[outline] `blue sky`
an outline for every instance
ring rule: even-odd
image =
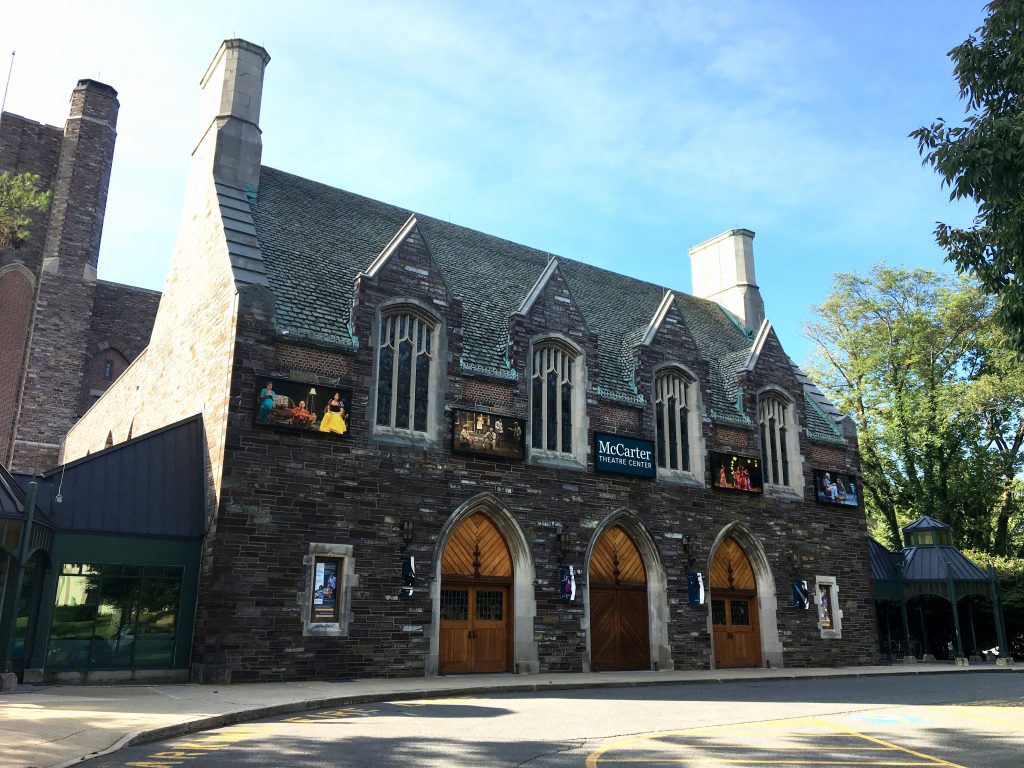
[[[6,110],[62,126],[71,89],[79,78],[94,77],[117,88],[122,109],[99,268],[101,278],[161,289],[182,207],[185,172],[198,131],[199,80],[222,38],[243,37],[266,46],[272,58],[265,81],[262,118],[265,164],[424,213],[673,288],[690,290],[689,247],[730,228],[753,229],[757,276],[769,315],[790,355],[803,362],[811,349],[800,328],[809,306],[826,298],[835,272],[867,269],[873,264],[948,269],[932,236],[935,220],[967,223],[971,208],[951,205],[934,172],[922,166],[909,132],[938,116],[958,120],[963,112],[946,53],[982,23],[984,3],[974,0],[836,3],[770,2],[385,2],[273,3],[20,3],[2,14],[0,52],[17,51]]]

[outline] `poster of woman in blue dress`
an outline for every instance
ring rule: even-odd
[[[335,438],[341,438],[349,432],[352,394],[350,389],[299,382],[270,377],[263,377],[258,380],[259,388],[255,398],[255,410],[254,421],[256,425],[298,431],[328,434]]]

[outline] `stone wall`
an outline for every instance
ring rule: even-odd
[[[859,472],[854,441],[844,447],[801,440],[804,496],[755,496],[712,490],[706,463],[700,486],[594,473],[590,454],[593,430],[615,431],[653,439],[652,384],[654,366],[677,360],[698,376],[706,400],[707,372],[680,317],[667,325],[639,355],[638,388],[648,405],[633,408],[597,397],[595,366],[589,365],[586,399],[587,436],[585,468],[453,455],[448,439],[436,447],[404,446],[375,438],[371,411],[374,355],[372,333],[377,305],[398,298],[434,301],[421,272],[394,269],[360,288],[353,320],[360,345],[353,354],[290,342],[275,333],[265,304],[242,302],[234,357],[223,483],[215,527],[208,539],[194,650],[199,679],[270,680],[423,674],[430,666],[433,580],[437,578],[443,527],[455,510],[480,497],[505,509],[530,543],[537,615],[518,617],[531,623],[541,671],[580,671],[588,664],[585,574],[579,580],[581,598],[572,604],[559,601],[557,532],[560,526],[571,534],[567,562],[583,568],[596,531],[613,515],[624,513],[653,543],[659,567],[664,569],[669,664],[682,668],[708,668],[713,661],[708,607],[687,604],[686,573],[693,569],[707,573],[714,544],[727,527],[759,542],[774,577],[778,651],[785,666],[873,663],[877,659],[863,510],[825,507],[814,502],[812,465]],[[563,300],[557,271],[530,311],[512,319],[512,362],[518,377],[514,382],[465,377],[458,366],[461,332],[458,302],[432,303],[447,323],[445,420],[450,424],[453,407],[486,410],[528,419],[527,363],[531,339],[553,332],[572,337],[590,362],[596,359],[595,340]],[[277,430],[255,425],[256,392],[270,376],[353,390],[350,431],[344,438]],[[303,634],[302,611],[307,588],[309,543],[352,546],[351,622],[346,636],[318,637]],[[815,611],[790,608],[790,579],[832,575],[839,580],[843,638],[821,639]],[[804,420],[802,393],[782,348],[771,338],[743,385],[749,394],[769,382],[789,393]],[[722,426],[703,421],[707,449],[761,454],[755,430]],[[399,600],[402,520],[413,520],[415,536],[405,553],[415,555],[421,582],[411,600]],[[752,422],[756,416],[756,399],[749,395],[743,404]]]
[[[56,464],[61,438],[79,413],[81,377],[85,360],[104,212],[116,134],[116,122],[119,105],[113,88],[85,79],[72,91],[71,108],[53,181],[53,193],[23,383],[17,417],[11,465],[19,471],[42,471]]]

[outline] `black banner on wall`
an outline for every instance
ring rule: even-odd
[[[649,478],[656,478],[656,469],[654,461],[654,443],[651,441],[601,433],[594,433],[594,444],[595,471],[616,473]]]

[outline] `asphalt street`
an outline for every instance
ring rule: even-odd
[[[554,768],[611,768],[615,766],[960,766],[964,768],[1020,768],[1024,763],[1024,680],[1015,674],[980,674],[965,676],[902,676],[592,689],[534,694],[504,694],[370,704],[298,713],[134,747],[82,764],[91,768],[130,766],[141,768],[201,768],[305,766],[355,767],[370,766],[456,766]]]

